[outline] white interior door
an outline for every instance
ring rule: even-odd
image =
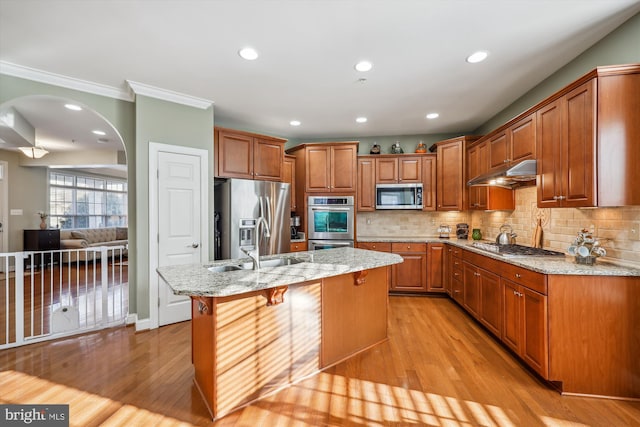
[[[7,224],[8,216],[8,188],[7,184],[8,176],[7,177],[8,169],[8,163],[0,160],[0,253],[8,252],[8,222]],[[4,262],[0,262],[0,272],[4,272],[5,268]]]
[[[201,179],[200,156],[165,152],[158,152],[158,266],[200,263],[202,247],[201,238]],[[158,310],[158,322],[159,326],[191,319],[191,305],[189,297],[175,295],[164,281],[160,280],[158,284],[159,305]]]

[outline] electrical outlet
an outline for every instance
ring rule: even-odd
[[[640,223],[632,223],[628,231],[629,240],[640,241]]]

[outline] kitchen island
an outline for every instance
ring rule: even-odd
[[[242,269],[220,272],[211,272],[243,264],[248,260],[225,260],[203,265],[160,266],[158,273],[176,294],[189,295],[192,300],[192,359],[195,370],[194,381],[214,420],[232,411],[333,365],[387,339],[388,266],[402,262],[402,258],[397,255],[350,248],[340,248],[311,252],[301,252],[260,258],[264,260],[292,260],[290,265],[263,267],[258,271]]]

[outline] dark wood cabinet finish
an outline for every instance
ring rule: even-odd
[[[441,243],[429,243],[427,246],[427,291],[432,292],[445,292],[445,278],[444,274],[446,255],[445,245]]]
[[[402,256],[404,262],[400,264],[395,264],[391,267],[392,273],[391,285],[390,290],[404,292],[423,292],[427,291],[427,245],[424,243],[391,243],[391,252]]]
[[[436,143],[437,155],[437,210],[442,211],[459,211],[464,209],[466,198],[466,177],[465,168],[466,146],[480,137],[472,136],[465,136],[442,141]]]
[[[23,247],[24,251],[54,251],[60,249],[60,229],[38,229],[36,230],[23,230]],[[51,262],[51,254],[46,254],[42,257],[38,254],[34,254],[33,264],[38,267],[43,261],[46,265]],[[31,265],[31,260],[29,260],[24,262],[27,267]],[[54,255],[54,262],[57,257]]]
[[[422,173],[423,195],[423,211],[435,211],[437,206],[437,197],[436,193],[437,189],[437,161],[435,153],[422,156]]]

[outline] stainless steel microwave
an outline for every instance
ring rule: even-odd
[[[405,183],[401,184],[376,184],[376,210],[397,209],[404,209],[423,210],[423,187],[422,183]]]

